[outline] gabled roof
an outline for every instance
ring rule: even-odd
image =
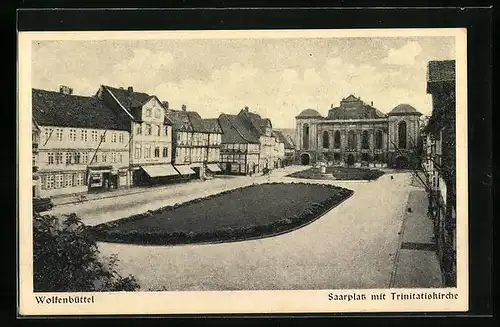
[[[246,109],[242,109],[239,113],[238,116],[242,117],[246,122],[247,124],[251,124],[256,131],[261,135],[265,135],[266,131],[266,127],[268,126],[272,127],[271,121],[267,118],[263,118],[259,115],[248,111],[248,108],[244,108]]]
[[[112,108],[106,106],[104,102],[95,97],[82,96],[65,94],[58,92],[36,89],[32,89],[32,115],[37,124],[43,126],[50,126],[103,129],[120,130],[130,130],[130,122],[117,115]]]
[[[221,114],[219,117],[219,123],[221,127],[223,132],[222,137],[222,143],[258,143],[260,142],[259,138],[260,136],[241,116],[237,115]]]
[[[137,120],[141,118],[139,114],[142,107],[144,105],[150,100],[154,98],[158,101],[162,108],[164,107],[163,103],[154,95],[150,95],[146,93],[142,92],[130,91],[128,89],[112,87],[106,85],[102,85],[102,87],[112,94],[114,98],[118,101],[121,106],[126,109],[129,114]]]
[[[281,131],[273,130],[273,135],[280,141],[278,142],[284,143],[284,148],[287,149],[294,149],[294,148],[293,144],[290,143],[288,139]]]
[[[386,115],[392,116],[390,115],[419,115],[417,116],[423,115],[415,109],[415,108],[408,104],[399,104]]]
[[[166,111],[166,117],[172,122],[173,128],[176,131],[192,132],[211,133],[221,133],[222,131],[217,119],[204,119],[196,112],[192,111],[176,110],[172,110],[170,109]]]

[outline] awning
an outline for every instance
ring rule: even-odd
[[[214,172],[220,172],[221,170],[217,164],[207,164],[207,168],[211,171]]]
[[[191,169],[188,165],[176,165],[175,167],[180,174],[182,175],[186,175],[195,174],[195,171]]]
[[[155,165],[141,166],[141,167],[150,177],[171,176],[178,175],[178,173],[171,164],[164,164],[162,165]]]

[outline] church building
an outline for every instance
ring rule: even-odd
[[[296,116],[296,159],[300,164],[307,165],[323,162],[333,165],[390,167],[403,168],[408,168],[414,160],[420,137],[420,128],[419,119],[421,115],[415,108],[407,104],[400,104],[386,114],[373,107],[373,103],[367,104],[352,94],[342,99],[338,107],[331,106],[326,117],[322,116],[319,112],[313,109],[306,109]]]

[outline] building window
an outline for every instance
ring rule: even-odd
[[[383,132],[381,130],[377,130],[376,135],[376,149],[382,149],[383,145]]]
[[[123,158],[121,153],[119,153],[118,156],[118,160],[121,164],[123,162]]]
[[[159,158],[160,154],[160,149],[159,147],[155,147],[154,154],[155,158]]]
[[[55,176],[55,188],[62,188],[63,186],[63,176],[62,174],[58,174],[56,175]]]
[[[67,165],[72,163],[72,154],[68,152],[67,154],[66,152],[66,161],[65,161]]]
[[[323,148],[329,148],[329,135],[327,131],[324,131],[323,134]]]
[[[168,126],[165,126],[164,129],[164,135],[167,136],[168,136]]]
[[[156,109],[155,112],[155,118],[160,118],[161,112],[159,109]]]
[[[168,157],[168,147],[163,147],[163,157]]]
[[[57,141],[63,141],[63,130],[61,129],[57,129],[56,132],[56,137]]]
[[[106,142],[106,132],[104,132],[101,136],[101,142]]]
[[[58,164],[62,164],[63,162],[63,153],[61,152],[57,152],[55,156],[55,163]]]
[[[81,141],[83,142],[87,142],[87,132],[86,130],[82,130],[81,133]]]
[[[102,153],[101,158],[102,158],[101,162],[104,163],[108,162],[107,161],[107,157],[106,153]]]
[[[98,140],[98,135],[97,131],[92,131],[92,140],[93,142],[97,142]]]
[[[64,187],[72,187],[73,185],[73,174],[64,174]]]
[[[49,129],[45,129],[44,134],[45,142],[47,142],[51,136],[53,132],[53,129],[51,128],[47,128]]]
[[[407,145],[407,139],[406,141],[407,132],[406,123],[405,121],[401,121],[398,125],[398,148],[402,149],[406,149]]]
[[[45,175],[43,176],[42,177],[42,187],[44,187],[44,189],[53,189],[55,185],[55,176],[53,175]]]
[[[161,126],[157,126],[157,136],[161,136]]]
[[[356,149],[356,142],[357,144],[356,136],[355,132],[351,130],[351,131],[348,132],[348,148],[351,149]]]
[[[151,117],[152,113],[152,109],[151,108],[147,108],[149,109],[146,109],[146,117]]]
[[[50,153],[46,154],[48,155],[48,164],[50,165],[54,164],[54,153]]]
[[[334,147],[337,149],[341,147],[341,138],[340,131],[335,131],[334,134]]]
[[[362,148],[365,149],[369,149],[369,132],[366,130],[365,129],[362,133]]]
[[[151,156],[151,149],[150,145],[146,145],[144,148],[144,158],[150,158]]]
[[[146,135],[152,135],[152,128],[151,124],[146,124]]]
[[[81,155],[79,152],[75,152],[74,155],[74,162],[75,164],[79,164],[80,163]]]
[[[115,136],[117,136],[115,132],[113,132],[112,135],[112,143],[116,143],[117,139],[117,137]]]
[[[119,136],[119,141],[120,143],[124,143],[124,137],[123,133],[120,133]]]
[[[75,183],[76,185],[74,186],[79,186],[84,185],[84,181],[83,183],[84,178],[84,174],[82,173],[78,173],[76,174]]]
[[[136,129],[136,134],[138,135],[142,135],[142,126],[140,125],[138,125]]]
[[[69,134],[69,140],[73,142],[76,141],[76,130],[74,129],[70,129]]]
[[[303,149],[306,150],[309,148],[309,128],[308,124],[304,124],[303,127]]]
[[[112,159],[111,159],[113,163],[116,163],[117,162],[116,158],[116,154],[117,153],[113,152],[111,154]]]
[[[134,157],[137,159],[141,158],[141,148],[138,146],[135,148]]]
[[[82,163],[86,164],[87,162],[88,164],[88,154],[89,153],[85,152],[82,154]]]

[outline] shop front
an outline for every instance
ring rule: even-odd
[[[88,192],[97,192],[110,190],[118,188],[119,183],[118,172],[117,170],[113,170],[111,166],[103,166],[99,167],[93,167],[88,169]]]
[[[151,185],[166,184],[173,181],[177,180],[180,174],[176,170],[173,165],[169,164],[158,164],[156,165],[145,165],[141,166],[140,174],[142,174],[141,180],[143,185]]]

